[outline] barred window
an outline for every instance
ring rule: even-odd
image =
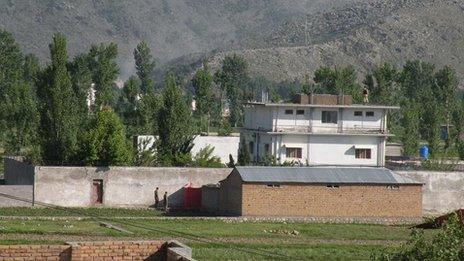
[[[302,158],[302,148],[286,148],[286,157],[291,158]]]
[[[331,123],[336,124],[338,120],[338,112],[336,111],[322,111],[322,123]]]
[[[371,159],[371,149],[355,149],[355,157],[359,159]]]

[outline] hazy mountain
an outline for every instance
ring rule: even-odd
[[[204,57],[209,57],[212,64],[216,64],[225,53],[232,50],[243,54],[250,63],[253,72],[278,80],[300,78],[322,64],[352,64],[363,71],[382,61],[390,61],[400,65],[407,59],[423,58],[441,65],[450,64],[464,74],[464,35],[464,2],[447,0],[369,0],[365,1],[347,0],[218,0],[191,1],[187,0],[139,0],[135,1],[111,0],[34,0],[2,0],[0,4],[0,25],[14,34],[26,53],[35,53],[46,62],[48,55],[48,44],[54,31],[67,34],[71,54],[87,50],[91,43],[114,41],[119,44],[121,71],[125,77],[133,71],[132,50],[141,39],[147,41],[153,50],[161,71],[173,66],[183,73],[187,73],[195,68]]]

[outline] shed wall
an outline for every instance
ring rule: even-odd
[[[268,216],[299,217],[303,216],[322,217],[386,217],[390,218],[409,217],[422,217],[422,197],[420,185],[402,185],[396,190],[389,189],[385,186],[377,185],[342,185],[338,188],[330,188],[325,185],[285,184],[281,184],[280,187],[268,187],[267,184],[243,184],[242,201],[242,215],[247,216]]]

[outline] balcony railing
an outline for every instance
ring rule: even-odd
[[[358,125],[347,127],[343,126],[341,129],[339,126],[308,126],[286,125],[279,125],[274,127],[273,132],[284,132],[307,133],[334,133],[357,134],[387,134],[388,132],[379,127],[369,127]]]

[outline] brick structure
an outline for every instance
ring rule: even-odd
[[[191,259],[191,249],[176,241],[167,242],[161,241],[106,241],[104,242],[83,242],[69,243],[65,245],[0,245],[0,261],[15,260],[47,260],[66,261],[70,260],[74,261],[93,260],[183,260],[187,261]]]
[[[221,213],[227,215],[261,216],[300,217],[340,217],[347,218],[351,217],[374,218],[416,218],[422,216],[422,184],[397,175],[386,169],[366,168],[290,168],[256,167],[238,167],[221,183],[219,208]]]

